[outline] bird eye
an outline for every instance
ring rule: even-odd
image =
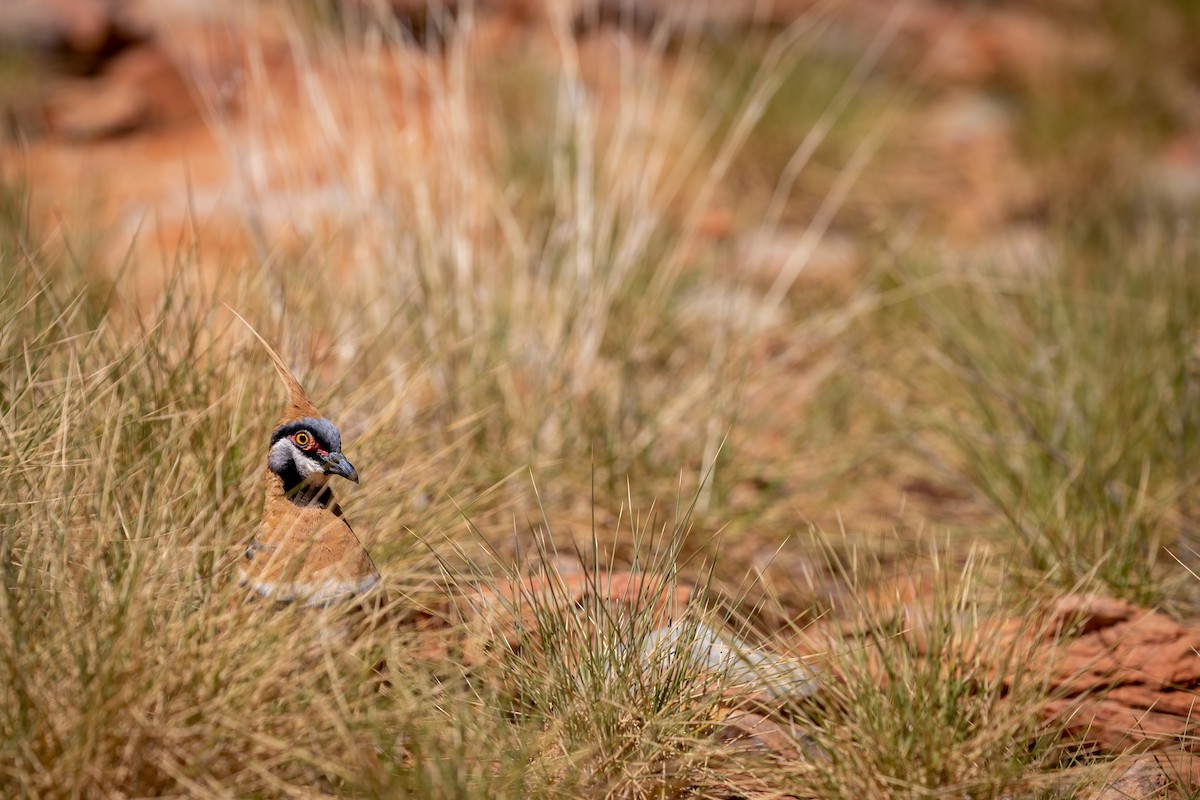
[[[312,436],[306,432],[302,431],[295,435],[294,440],[297,445],[303,449],[309,449],[314,443]]]

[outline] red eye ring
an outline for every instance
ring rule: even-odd
[[[293,440],[297,446],[305,450],[309,450],[316,446],[315,440],[311,435],[304,431],[301,431],[294,435]]]

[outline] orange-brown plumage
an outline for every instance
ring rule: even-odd
[[[345,519],[336,503],[323,507],[313,504],[298,504],[285,495],[282,480],[268,469],[266,479],[267,486],[262,521],[239,569],[239,583],[259,594],[283,602],[298,602],[309,605],[324,605],[366,594],[378,586],[380,577],[376,567]]]

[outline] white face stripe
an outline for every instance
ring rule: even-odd
[[[272,471],[278,473],[285,469],[289,461],[294,464],[297,471],[302,478],[308,478],[316,474],[324,475],[323,467],[304,454],[289,438],[283,437],[273,445],[269,454],[268,463]]]

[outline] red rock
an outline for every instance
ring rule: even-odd
[[[0,32],[7,38],[25,46],[42,47],[59,47],[76,54],[93,54],[101,49],[108,34],[112,21],[112,4],[106,0],[7,0],[0,9]]]
[[[162,48],[155,45],[148,45],[126,50],[107,65],[103,77],[106,82],[141,92],[149,108],[147,121],[155,124],[190,119],[199,120],[199,110],[196,105],[193,92],[170,57]]]
[[[1200,629],[1184,626],[1164,615],[1112,598],[1092,596],[1069,596],[1055,603],[1047,616],[1046,632],[1040,639],[1029,642],[1031,662],[1045,664],[1051,670],[1047,688],[1054,699],[1047,703],[1043,713],[1053,724],[1063,724],[1066,735],[1107,752],[1119,752],[1153,743],[1178,746],[1200,729],[1200,720],[1195,713],[1200,695]]]
[[[147,120],[149,108],[147,98],[136,86],[124,83],[85,81],[71,84],[57,92],[46,112],[51,129],[61,137],[72,140],[88,140],[105,138],[135,130]]]
[[[1148,743],[1177,744],[1200,729],[1200,720],[1192,719],[1200,698],[1200,630],[1183,626],[1164,615],[1106,597],[1069,597],[1059,602],[1051,612],[1052,627],[1065,637],[1058,642],[1043,639],[1042,646],[1055,649],[1051,690],[1060,696],[1046,705],[1046,715],[1052,721],[1064,724],[1068,735],[1108,752],[1119,752]]]
[[[51,131],[64,138],[75,140],[95,140],[132,132],[151,124],[189,119],[199,122],[199,113],[191,91],[173,62],[161,48],[153,44],[128,48],[108,60],[97,76],[66,82],[47,99],[45,113]]]

